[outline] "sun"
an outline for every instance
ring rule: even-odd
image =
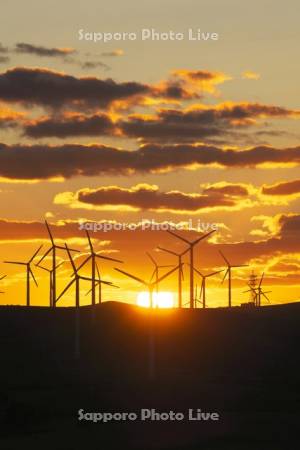
[[[172,292],[167,291],[155,293],[154,291],[153,296],[153,303],[154,307],[163,308],[173,308],[174,306],[174,297]],[[149,292],[139,292],[137,296],[137,305],[143,307],[150,307],[150,299]]]

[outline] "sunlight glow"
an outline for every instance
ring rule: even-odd
[[[163,308],[173,308],[174,306],[174,297],[172,292],[157,292],[159,293],[154,292],[153,295],[153,303],[154,307]],[[140,292],[137,296],[137,305],[143,307],[150,307],[150,299],[149,292]]]

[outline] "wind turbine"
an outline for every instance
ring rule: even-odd
[[[232,270],[233,268],[248,267],[248,265],[231,265],[229,261],[221,251],[219,249],[219,252],[224,260],[227,266],[227,269],[223,278],[222,283],[223,284],[228,274],[228,303],[229,309],[232,305]]]
[[[144,285],[148,288],[149,292],[150,307],[153,308],[153,291],[157,284],[158,283],[159,283],[178,269],[178,265],[165,274],[154,281],[149,280],[151,281],[148,282],[142,279],[122,270],[117,268],[115,268],[115,270],[125,275],[126,276],[131,278]]]
[[[36,264],[36,268],[37,267],[48,272],[49,274],[50,285],[49,286],[49,304],[50,308],[52,306],[53,290],[53,269],[49,269],[45,267],[41,266],[38,264]],[[63,261],[57,265],[56,268],[57,269],[64,263]]]
[[[98,286],[99,297],[98,302],[100,305],[103,301],[102,292],[102,288],[100,272],[98,266],[98,264],[96,264],[96,267],[98,278],[96,282],[96,286]],[[112,283],[111,282],[110,286],[115,288],[119,288],[120,287],[116,285]],[[89,295],[92,291],[92,289],[91,289],[84,295]]]
[[[83,276],[79,274],[79,268],[76,268],[75,264],[70,251],[69,247],[65,243],[65,248],[67,252],[72,266],[73,272],[74,277],[68,284],[58,297],[57,296],[56,302],[58,302],[63,295],[68,291],[71,286],[75,283],[75,305],[78,309],[79,308],[80,304],[80,280],[91,281],[92,281],[92,279],[88,277]],[[111,285],[111,283],[103,280],[98,281],[104,284]]]
[[[90,236],[88,231],[86,229],[86,232],[89,244],[90,250],[90,254],[82,263],[78,268],[78,272],[90,259],[91,261],[91,267],[92,271],[91,278],[91,290],[88,292],[91,292],[92,296],[92,305],[96,305],[96,285],[99,284],[100,294],[99,293],[101,299],[101,282],[97,284],[96,277],[96,270],[98,270],[98,282],[101,281],[100,275],[99,273],[99,269],[97,269],[97,264],[96,260],[97,258],[115,262],[122,263],[124,262],[121,260],[105,256],[99,253],[95,252]]]
[[[213,230],[198,238],[193,241],[188,240],[177,234],[169,230],[167,230],[168,233],[174,236],[183,241],[187,244],[189,245],[190,261],[189,266],[190,264],[190,308],[194,308],[194,249],[195,245],[199,243],[202,240],[206,238],[216,231],[217,230]]]
[[[65,248],[67,252],[72,266],[74,277],[61,293],[56,300],[56,302],[66,293],[71,286],[75,283],[75,334],[74,332],[75,337],[74,354],[76,360],[80,357],[80,280],[91,281],[91,278],[86,277],[82,276],[78,273],[79,269],[76,267],[72,257],[71,252],[66,243]],[[110,285],[111,283],[100,279],[99,283],[107,284]]]
[[[154,270],[150,279],[151,282],[155,277],[156,285],[156,291],[158,294],[158,289],[159,269],[164,268],[174,267],[174,265],[158,265],[154,258],[152,256],[149,252],[146,252],[147,255],[152,262],[154,266]]]
[[[194,270],[202,279],[200,294],[200,296],[199,298],[203,306],[203,308],[206,308],[206,279],[215,275],[219,273],[223,272],[223,270],[216,271],[205,275],[201,273],[198,269],[194,268]],[[202,302],[201,300],[202,297]]]
[[[203,305],[203,303],[201,299],[201,292],[200,290],[200,295],[198,300],[198,286],[196,283],[195,292],[195,297],[194,295],[195,301],[195,308],[197,308],[197,303],[199,303]]]
[[[5,275],[1,277],[0,280],[1,281],[6,278],[7,275]],[[0,294],[4,294],[6,292],[0,291]]]
[[[182,258],[188,251],[188,249],[181,253],[177,253],[168,249],[158,246],[157,248],[160,250],[173,255],[177,257],[178,259],[178,264],[179,268],[178,273],[178,307],[182,309],[182,281],[184,280],[184,276],[182,266]]]
[[[250,286],[249,287],[250,289],[244,292],[254,292],[255,294],[255,300],[256,306],[260,307],[261,305],[261,298],[263,295],[270,304],[270,301],[266,294],[273,292],[271,291],[263,291],[261,286],[264,278],[264,271],[259,282],[258,287],[254,288]]]
[[[26,266],[26,306],[30,306],[30,279],[32,278],[37,287],[38,286],[37,282],[31,268],[31,264],[36,256],[39,252],[42,247],[42,244],[36,251],[33,255],[28,262],[10,261],[4,261],[4,263],[8,264],[21,265]]]
[[[149,323],[149,333],[148,356],[148,374],[151,381],[155,378],[156,368],[156,359],[155,354],[156,352],[155,347],[156,347],[155,342],[155,334],[153,316],[152,312],[153,310],[153,291],[157,283],[161,282],[162,280],[166,278],[178,269],[177,265],[176,267],[171,270],[156,280],[148,282],[142,279],[120,269],[116,268],[114,269],[117,271],[128,277],[133,279],[138,282],[148,287],[149,290],[150,308],[151,313]]]
[[[66,249],[65,247],[61,246],[55,244],[53,236],[49,225],[47,221],[45,219],[45,224],[47,228],[48,234],[52,245],[42,257],[37,264],[38,266],[51,252],[52,254],[52,302],[51,300],[52,307],[55,307],[57,302],[56,293],[57,289],[56,276],[57,263],[56,259],[57,255],[57,250],[61,250],[65,251]],[[68,249],[71,251],[75,252],[79,252],[78,250],[72,249]]]

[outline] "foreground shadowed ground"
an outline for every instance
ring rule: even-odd
[[[299,340],[300,304],[266,307],[256,310],[231,309],[167,311],[155,312],[153,320],[156,348],[156,379],[149,381],[147,365],[149,322],[149,311],[109,301],[97,308],[93,319],[90,307],[81,308],[81,358],[74,360],[74,308],[60,308],[55,311],[43,308],[0,307],[0,339],[1,369],[0,373],[1,423],[0,447],[6,450],[24,448],[52,450],[93,448],[145,450],[149,449],[208,450],[278,449],[283,450],[292,448],[292,438],[297,436],[300,402],[299,381],[300,367]],[[77,421],[78,411],[81,407],[86,411],[138,411],[142,408],[154,408],[158,411],[178,411],[186,413],[189,408],[200,408],[204,411],[220,413],[220,422],[123,422],[106,424]]]

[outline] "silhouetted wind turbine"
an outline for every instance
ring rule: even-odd
[[[31,264],[39,252],[42,247],[42,244],[33,255],[28,262],[8,261],[4,261],[4,263],[8,264],[21,265],[26,266],[26,306],[30,306],[30,276],[33,280],[37,287],[38,286],[37,282],[31,268]]]
[[[195,301],[195,308],[197,308],[197,303],[203,304],[201,298],[201,293],[200,291],[200,296],[198,300],[198,286],[196,283],[195,292],[195,297],[194,295]]]
[[[0,280],[1,281],[6,278],[7,275],[5,275],[1,277]],[[0,294],[4,294],[6,292],[0,291]]]
[[[36,264],[36,268],[37,267],[48,272],[49,274],[50,285],[49,286],[49,304],[50,308],[52,306],[53,290],[53,269],[49,269],[45,267],[41,266],[38,264]],[[56,266],[56,271],[63,263],[64,265],[64,261],[63,261]]]
[[[59,296],[56,301],[57,302],[68,290],[75,282],[75,339],[74,354],[76,360],[80,357],[80,280],[91,281],[93,280],[87,277],[81,276],[78,271],[79,271],[74,262],[69,248],[65,243],[65,249],[66,249],[72,266],[74,278],[70,282],[65,288]],[[100,279],[99,283],[107,284],[110,285],[111,283]],[[92,310],[94,311],[94,307]]]
[[[194,249],[195,245],[199,243],[202,240],[206,238],[216,231],[217,230],[213,230],[202,236],[198,238],[193,241],[190,241],[175,233],[169,230],[167,230],[168,233],[174,236],[183,241],[189,245],[190,261],[190,308],[194,308]]]
[[[181,253],[177,253],[168,249],[158,246],[157,248],[160,250],[175,256],[178,258],[178,268],[179,266],[178,273],[178,307],[182,309],[182,281],[184,280],[184,276],[182,266],[183,266],[182,261],[182,257],[190,250],[188,249]]]
[[[101,304],[103,300],[102,295],[102,290],[101,277],[100,272],[98,266],[98,264],[96,264],[96,267],[98,278],[96,282],[96,286],[98,286],[99,298],[98,303]],[[110,286],[115,288],[119,288],[120,287],[116,285],[112,283],[111,282]],[[91,289],[84,295],[89,295],[92,291],[92,289]]]
[[[153,282],[148,282],[142,279],[120,269],[116,268],[114,269],[117,271],[128,277],[133,279],[138,282],[148,287],[149,293],[150,307],[151,315],[149,319],[149,334],[148,357],[148,374],[150,379],[152,380],[155,378],[156,368],[156,363],[155,352],[156,354],[155,345],[155,335],[153,317],[152,311],[153,309],[153,291],[157,283],[161,282],[162,280],[166,278],[178,269],[177,265],[176,267],[171,270]]]
[[[257,287],[255,288],[252,287],[248,285],[250,289],[246,291],[243,292],[247,293],[245,292],[251,292],[251,291],[255,293],[255,298],[256,306],[260,307],[261,305],[261,297],[264,296],[268,302],[270,302],[269,298],[265,295],[272,292],[273,291],[263,291],[261,286],[264,278],[264,272],[261,277],[260,281]]]
[[[55,307],[57,302],[56,295],[57,285],[56,281],[56,277],[57,261],[56,263],[57,250],[61,250],[65,251],[66,249],[65,247],[61,246],[55,244],[53,236],[49,225],[47,221],[45,219],[45,224],[47,228],[48,234],[52,245],[51,246],[48,250],[42,257],[37,264],[38,266],[51,252],[52,254],[52,307]],[[75,252],[79,252],[78,250],[72,249],[68,249],[71,251]]]
[[[74,278],[72,279],[61,293],[56,300],[56,302],[58,302],[62,296],[66,293],[71,286],[75,283],[75,306],[79,308],[80,304],[80,280],[91,281],[92,281],[92,279],[88,277],[83,276],[79,274],[79,268],[76,268],[74,261],[71,254],[70,250],[67,245],[68,244],[65,244],[65,248],[67,252],[72,266]],[[98,281],[104,284],[111,285],[111,283],[103,280]]]
[[[210,273],[205,275],[201,273],[198,269],[194,268],[195,272],[201,276],[202,280],[200,294],[200,300],[203,306],[203,308],[206,308],[206,279],[224,271],[225,270],[221,270]]]
[[[158,280],[148,282],[142,279],[122,270],[117,268],[115,268],[115,270],[125,275],[126,276],[131,278],[144,285],[148,287],[149,293],[150,307],[153,308],[153,291],[156,285],[169,276],[178,269],[178,265],[165,274],[157,279]]]
[[[158,284],[159,274],[159,269],[165,268],[174,267],[174,265],[158,265],[154,258],[152,256],[149,252],[146,252],[147,256],[149,257],[152,262],[154,266],[154,270],[150,279],[151,282],[155,277],[156,285],[156,291],[158,294],[158,288],[159,282]]]
[[[222,283],[223,284],[228,274],[228,306],[231,307],[232,305],[232,270],[233,268],[248,267],[248,265],[231,265],[229,261],[221,251],[219,249],[219,252],[226,263],[227,267]]]
[[[88,292],[91,292],[92,296],[92,305],[96,305],[96,287],[97,283],[96,276],[97,265],[96,262],[96,258],[102,259],[115,262],[122,263],[124,262],[121,260],[105,256],[99,253],[95,252],[90,236],[88,231],[86,229],[86,232],[89,244],[90,250],[90,254],[81,264],[78,268],[78,272],[90,259],[91,261],[91,267],[92,271],[91,278],[91,290]],[[100,298],[101,296],[101,282],[99,286],[100,292]]]

